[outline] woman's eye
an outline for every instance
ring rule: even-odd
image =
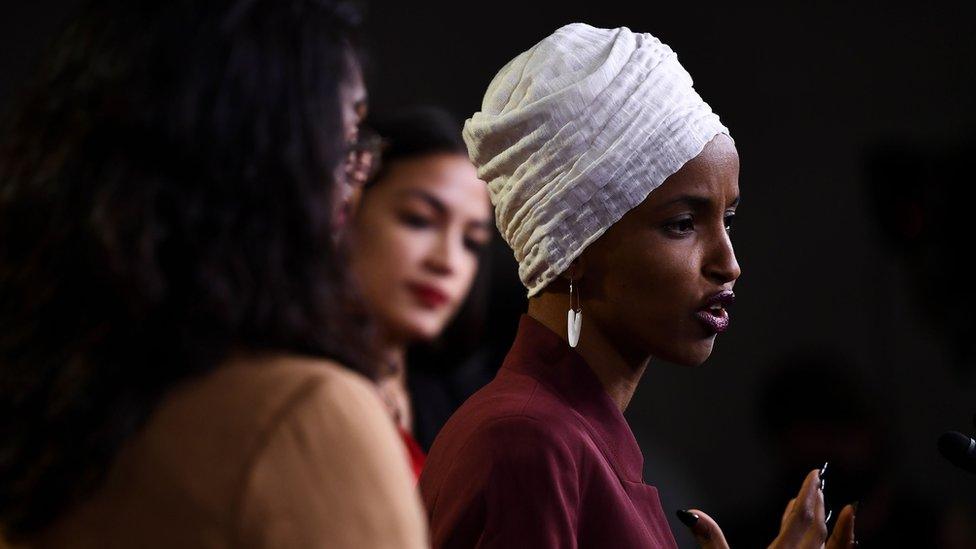
[[[733,228],[733,224],[735,216],[735,214],[730,214],[725,217],[725,227],[727,232],[731,232]]]
[[[465,248],[471,252],[476,254],[484,250],[488,243],[482,241],[470,238],[464,238],[464,244]]]
[[[693,218],[685,218],[666,224],[665,228],[672,232],[679,234],[684,234],[694,229],[694,222]]]
[[[409,212],[400,213],[400,220],[409,227],[414,228],[421,229],[429,227],[433,223],[425,217],[421,215]]]

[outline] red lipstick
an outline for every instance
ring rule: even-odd
[[[432,309],[440,308],[448,303],[449,297],[446,293],[433,286],[420,283],[409,283],[408,288],[415,297],[425,308]]]

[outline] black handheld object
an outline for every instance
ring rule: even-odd
[[[941,435],[938,442],[938,447],[941,454],[949,461],[958,467],[976,475],[976,441],[960,432],[950,431]]]

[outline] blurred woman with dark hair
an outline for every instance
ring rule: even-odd
[[[345,191],[345,165],[365,92],[352,41],[358,15],[343,3],[328,0],[176,2],[95,1],[64,31],[9,127],[0,152],[0,460],[0,537],[41,547],[277,547],[298,545],[340,547],[422,547],[427,538],[420,507],[394,428],[367,378],[377,375],[368,347],[369,327],[351,304],[341,254],[332,244]]]
[[[486,187],[476,174],[461,137],[460,125],[443,111],[429,107],[404,110],[397,116],[370,122],[381,142],[377,173],[368,178],[350,227],[351,266],[369,310],[375,315],[380,330],[381,352],[389,371],[379,380],[380,390],[408,448],[414,472],[419,476],[425,454],[413,437],[413,408],[407,386],[407,352],[412,346],[427,344],[437,339],[462,308],[476,278],[484,250],[491,236],[492,216]]]

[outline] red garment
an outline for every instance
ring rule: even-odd
[[[535,320],[523,314],[516,340],[496,378],[462,405],[436,437],[419,485],[430,520],[434,548],[509,547],[558,548],[586,547],[641,548],[677,548],[655,488],[642,482],[643,456],[626,421],[589,367],[561,338]]]
[[[399,425],[397,425],[397,429],[404,444],[411,469],[413,471],[415,479],[419,479],[426,460],[426,456],[422,448],[413,436]]]

